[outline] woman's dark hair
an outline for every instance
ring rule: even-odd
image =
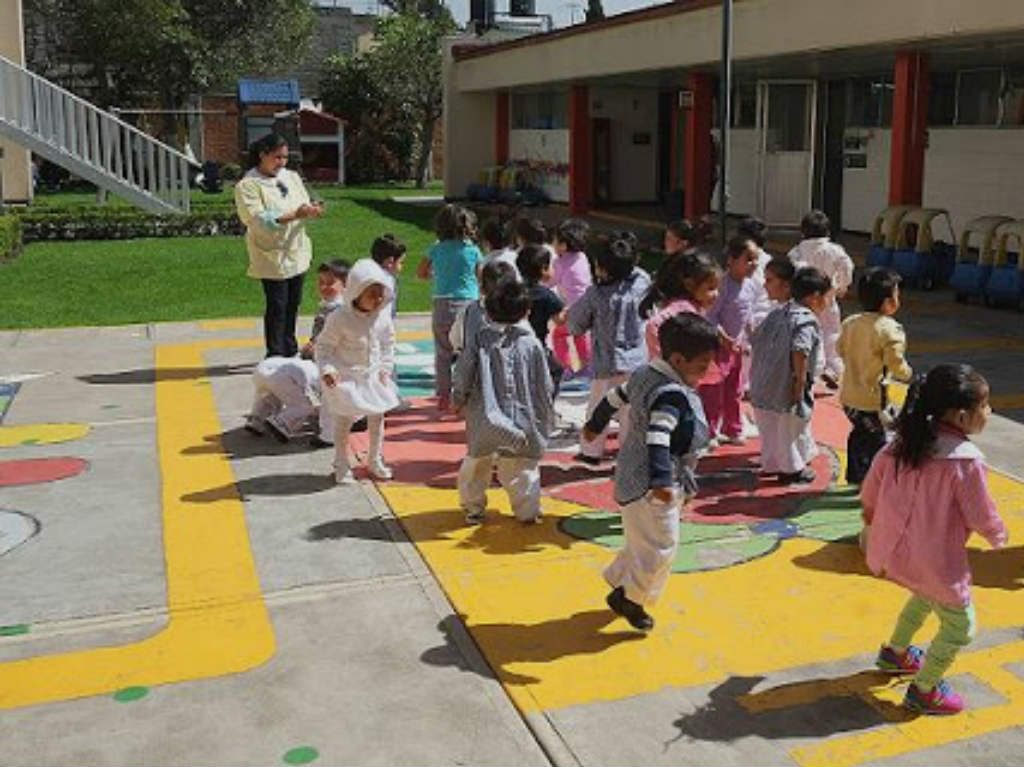
[[[619,282],[629,277],[638,262],[638,256],[636,251],[637,237],[631,232],[617,232],[612,234],[607,248],[599,251],[595,258],[595,264],[605,272],[606,276],[602,284],[611,284]]]
[[[507,229],[505,225],[496,217],[490,217],[484,223],[481,229],[480,235],[481,241],[485,243],[493,250],[503,249],[508,244]]]
[[[544,245],[528,244],[522,247],[517,255],[516,265],[524,281],[529,285],[535,285],[541,281],[544,269],[550,266],[551,259],[549,250]]]
[[[489,261],[482,267],[480,277],[480,287],[485,299],[500,281],[507,278],[516,279],[516,268],[506,261],[495,259]]]
[[[476,217],[474,213],[466,208],[455,204],[447,204],[440,209],[435,219],[435,233],[439,241],[452,240],[470,240],[475,238],[476,232]]]
[[[261,160],[261,156],[272,152],[288,144],[287,140],[283,135],[272,132],[255,141],[250,145],[248,159],[250,168],[254,168],[258,166]]]
[[[797,270],[796,267],[790,259],[785,257],[775,257],[765,267],[766,272],[769,271],[782,281],[791,285]]]
[[[667,360],[672,353],[680,353],[687,361],[707,352],[716,352],[719,347],[719,336],[716,326],[701,316],[690,312],[681,312],[670,317],[659,327],[658,338],[663,359]]]
[[[803,218],[801,222],[801,233],[804,238],[818,238],[830,236],[830,222],[828,217],[823,211],[815,209],[808,212]]]
[[[691,289],[703,283],[712,276],[721,274],[721,266],[707,253],[698,251],[682,254],[671,258],[662,263],[655,276],[651,286],[638,307],[641,318],[645,319],[653,314],[658,306],[676,299],[693,299]]]
[[[949,410],[974,410],[987,396],[990,390],[987,381],[970,366],[962,364],[941,364],[933,368],[925,375],[917,375],[911,384],[902,411],[895,423],[896,436],[892,450],[898,466],[903,463],[914,469],[919,466],[930,456],[935,445],[942,416]]]
[[[507,278],[498,281],[486,296],[484,302],[484,308],[490,319],[497,323],[510,324],[518,322],[526,317],[529,313],[531,304],[527,288],[523,283],[514,278]]]
[[[581,219],[569,218],[560,222],[556,228],[555,233],[555,240],[564,243],[569,252],[574,252],[584,251],[587,239],[589,233],[589,225]]]
[[[725,253],[727,259],[732,260],[742,257],[747,251],[750,244],[754,241],[749,236],[743,235],[737,235],[730,239],[726,246]]]
[[[804,267],[797,270],[791,282],[792,298],[801,303],[805,297],[817,294],[827,294],[832,288],[832,283],[829,277],[815,267]]]
[[[895,293],[902,281],[901,276],[893,270],[883,267],[871,267],[860,278],[857,284],[857,296],[862,308],[868,312],[878,312],[886,300],[894,297]]]
[[[766,241],[767,226],[764,221],[756,217],[750,216],[741,220],[737,227],[737,235],[745,236],[754,242],[759,248],[763,248]]]
[[[524,244],[544,244],[547,240],[547,231],[543,223],[538,219],[518,218],[514,225],[514,232],[516,236],[522,240]]]

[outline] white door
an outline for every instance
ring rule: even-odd
[[[815,135],[816,83],[812,81],[763,81],[758,84],[758,123],[760,134],[759,214],[769,225],[796,226],[812,204],[813,166]]]

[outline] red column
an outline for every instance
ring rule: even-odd
[[[584,85],[572,85],[569,96],[569,202],[570,212],[574,214],[584,214],[590,207],[592,198],[593,182],[592,168],[593,160],[591,122],[589,112],[589,94],[588,87]]]
[[[889,203],[893,205],[920,205],[923,197],[924,168],[927,127],[929,84],[927,55],[915,52],[903,52],[897,54],[894,73],[894,84]]]
[[[692,93],[692,106],[685,112],[686,130],[684,140],[684,216],[691,220],[697,219],[709,212],[712,181],[712,139],[711,135],[713,106],[714,80],[709,73],[690,73],[687,78],[686,88]]]
[[[508,162],[509,156],[509,95],[507,91],[502,91],[495,94],[495,165],[504,165]]]

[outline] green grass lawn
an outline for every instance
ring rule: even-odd
[[[183,238],[31,243],[19,258],[0,265],[0,328],[6,329],[118,324],[263,315],[263,295],[259,282],[246,277],[247,257],[242,237]],[[425,192],[406,185],[364,187],[320,187],[311,192],[326,201],[326,215],[308,225],[314,248],[313,276],[317,263],[341,256],[352,261],[367,255],[374,237],[390,231],[407,244],[408,254],[400,281],[399,311],[424,311],[430,308],[430,285],[415,278],[416,266],[434,239],[432,223],[436,208],[391,201],[393,195],[439,194],[437,185]],[[40,205],[72,205],[93,203],[95,195],[85,193],[38,196]],[[312,313],[316,309],[315,280],[307,278],[302,313]],[[196,200],[212,198],[197,193]]]

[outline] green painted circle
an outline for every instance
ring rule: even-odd
[[[300,765],[307,764],[315,760],[319,757],[319,753],[315,748],[308,746],[301,746],[292,749],[285,753],[282,760],[287,764],[292,765]]]
[[[117,691],[113,696],[116,701],[121,702],[132,702],[140,699],[149,694],[149,688],[144,686],[132,686]]]
[[[671,572],[684,573],[719,569],[742,563],[768,554],[778,546],[777,536],[756,534],[746,525],[712,525],[681,522],[680,527],[680,542]],[[621,548],[624,540],[620,515],[602,511],[592,511],[575,515],[562,521],[561,528],[569,535],[613,549]]]

